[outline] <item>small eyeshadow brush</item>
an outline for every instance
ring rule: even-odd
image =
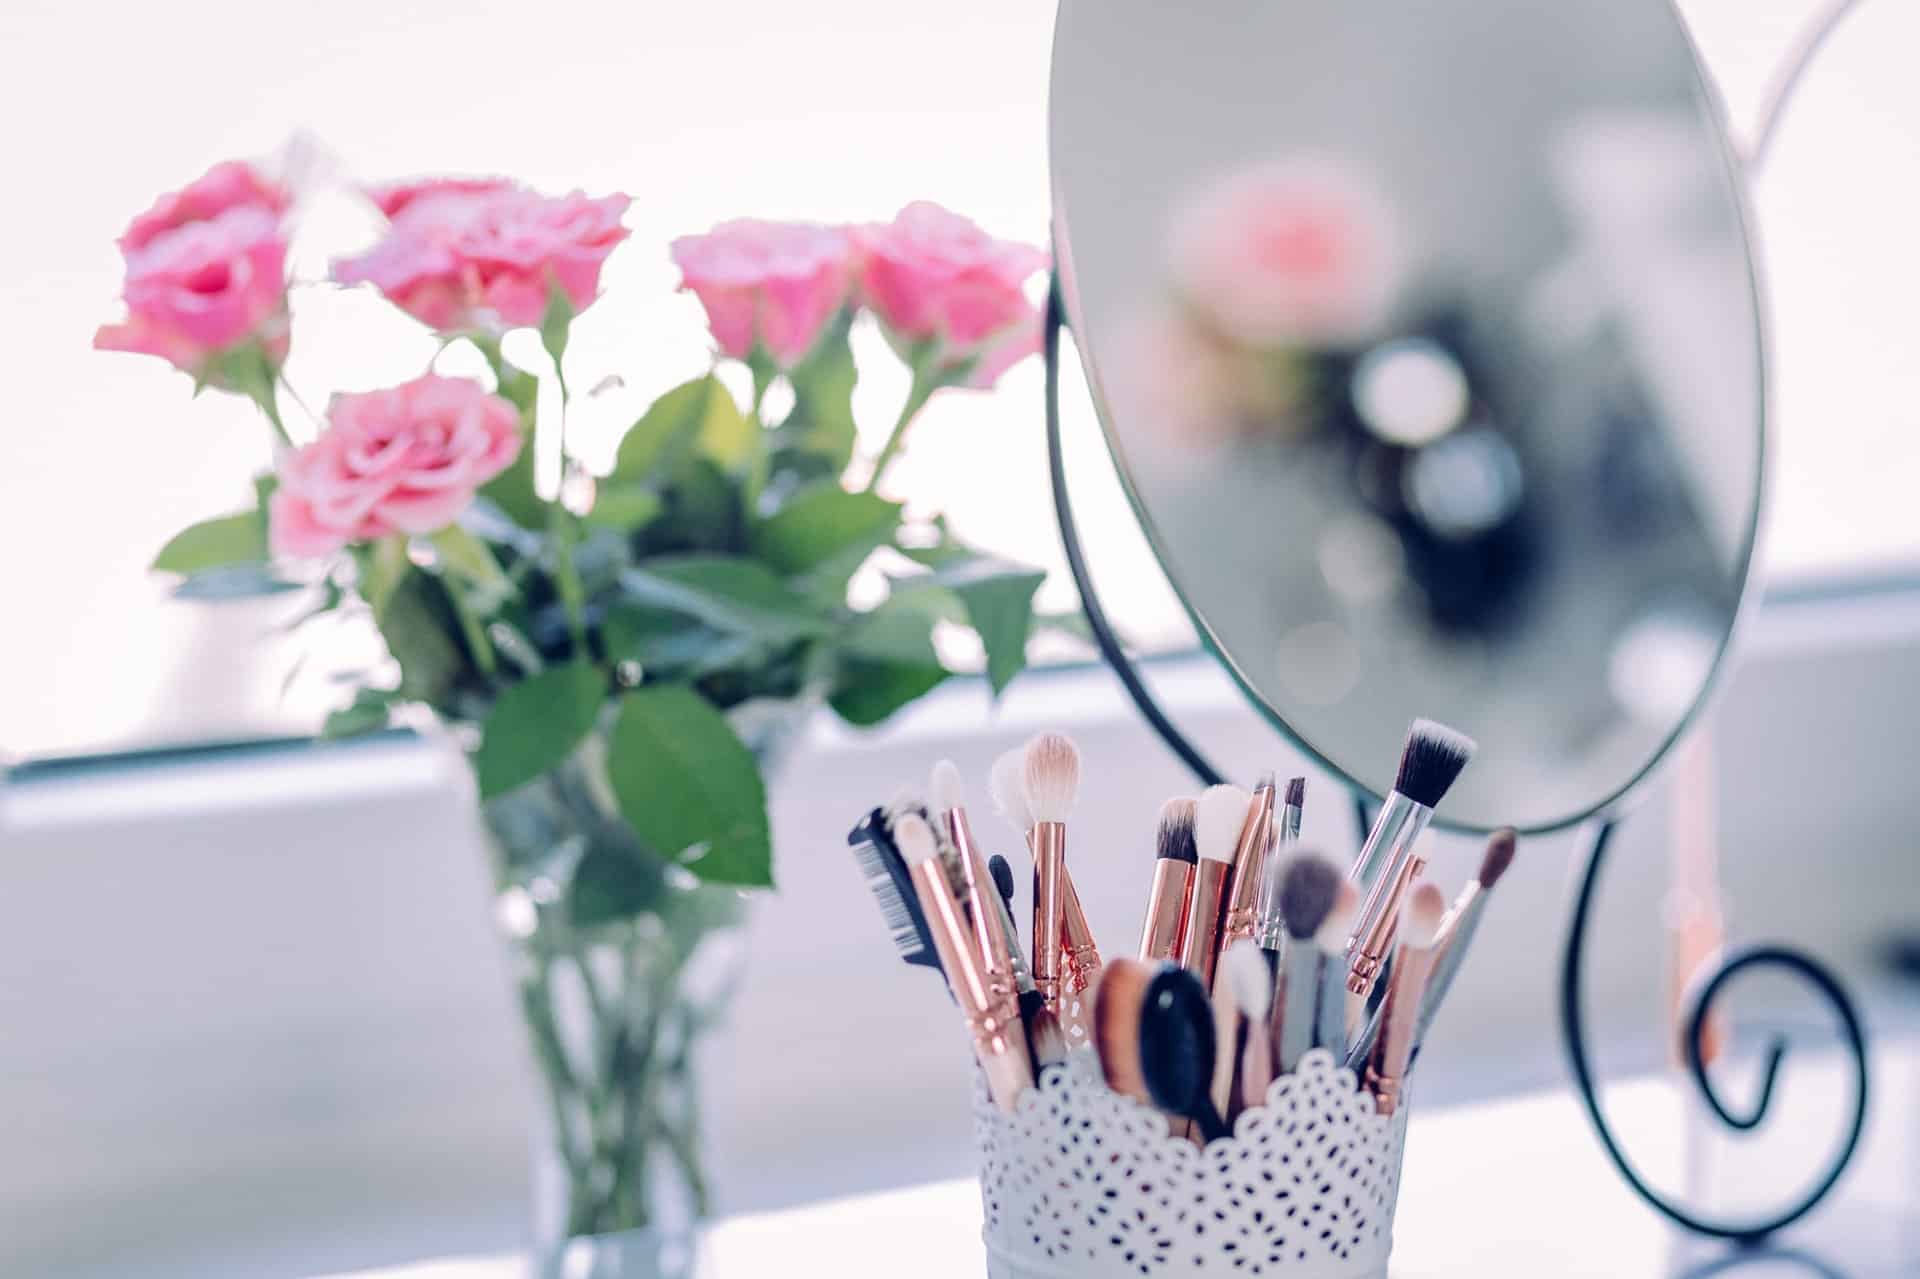
[[[1157,829],[1155,867],[1138,956],[1148,962],[1179,959],[1197,858],[1194,833],[1195,800],[1188,798],[1172,798],[1162,805]]]

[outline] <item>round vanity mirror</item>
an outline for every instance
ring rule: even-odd
[[[1455,826],[1555,829],[1605,809],[1643,777],[1689,722],[1721,664],[1749,578],[1763,473],[1763,342],[1737,166],[1683,26],[1667,0],[1455,0],[1425,5],[1294,0],[1061,0],[1054,55],[1051,147],[1062,296],[1114,458],[1160,561],[1206,639],[1259,707],[1324,765],[1377,795],[1389,790],[1409,720],[1426,715],[1473,735],[1481,747],[1441,814]]]

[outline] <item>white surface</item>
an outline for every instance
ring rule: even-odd
[[[1413,1113],[1390,1271],[1393,1279],[1520,1279],[1647,1279],[1713,1263],[1730,1254],[1724,1245],[1679,1238],[1633,1196],[1603,1159],[1575,1102],[1563,1093],[1540,1093],[1502,1102]],[[978,1185],[963,1179],[849,1198],[800,1210],[737,1218],[715,1227],[703,1248],[700,1279],[749,1279],[789,1273],[831,1273],[837,1279],[973,1279],[983,1273]],[[1858,1162],[1835,1199],[1775,1243],[1853,1279],[1888,1279],[1909,1274],[1920,1249],[1920,1209],[1914,1190],[1920,1155],[1914,1057],[1888,1052],[1878,1062],[1889,1103],[1882,1108]],[[1679,1170],[1687,1126],[1681,1096],[1664,1080],[1643,1079],[1608,1090],[1608,1104],[1646,1167],[1672,1178]],[[526,1263],[514,1257],[477,1257],[358,1274],[352,1279],[524,1279]],[[1775,1170],[1808,1168],[1802,1141],[1725,1164],[1720,1178],[1704,1186],[1707,1196],[1762,1182]],[[1823,1271],[1761,1253],[1719,1272],[1735,1279]],[[1836,1091],[1843,1081],[1830,1060],[1800,1072],[1792,1085],[1814,1094]]]

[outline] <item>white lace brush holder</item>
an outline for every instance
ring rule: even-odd
[[[990,1279],[1116,1279],[1135,1274],[1153,1279],[1194,1276],[1280,1276],[1286,1279],[1372,1279],[1386,1274],[1406,1126],[1407,1105],[1388,1118],[1325,1049],[1309,1052],[1296,1071],[1274,1080],[1264,1105],[1238,1116],[1231,1136],[1201,1147],[1170,1133],[1167,1117],[1108,1089],[1091,1052],[1078,1052],[1020,1098],[1012,1115],[1000,1110],[976,1087],[974,1125],[985,1216],[984,1234]]]

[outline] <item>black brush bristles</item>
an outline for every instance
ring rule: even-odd
[[[1194,830],[1196,802],[1192,797],[1168,799],[1162,807],[1156,834],[1156,859],[1181,861],[1189,865],[1197,864],[1197,854]]]
[[[1306,780],[1304,777],[1293,777],[1287,783],[1284,798],[1284,804],[1301,809],[1304,805],[1304,796]]]
[[[1280,896],[1280,914],[1288,935],[1297,940],[1311,939],[1321,927],[1334,907],[1344,876],[1332,861],[1315,852],[1301,852],[1289,858],[1281,881]]]
[[[1417,718],[1409,730],[1394,789],[1416,803],[1430,809],[1437,807],[1477,749],[1476,743],[1469,737],[1434,721]]]
[[[995,854],[989,858],[988,868],[997,890],[1004,902],[1011,907],[1015,890],[1015,881],[1013,871],[1007,859],[1003,855]]]
[[[876,901],[897,952],[906,963],[941,970],[918,899],[902,857],[891,836],[887,810],[876,808],[852,830],[847,838],[858,867]]]

